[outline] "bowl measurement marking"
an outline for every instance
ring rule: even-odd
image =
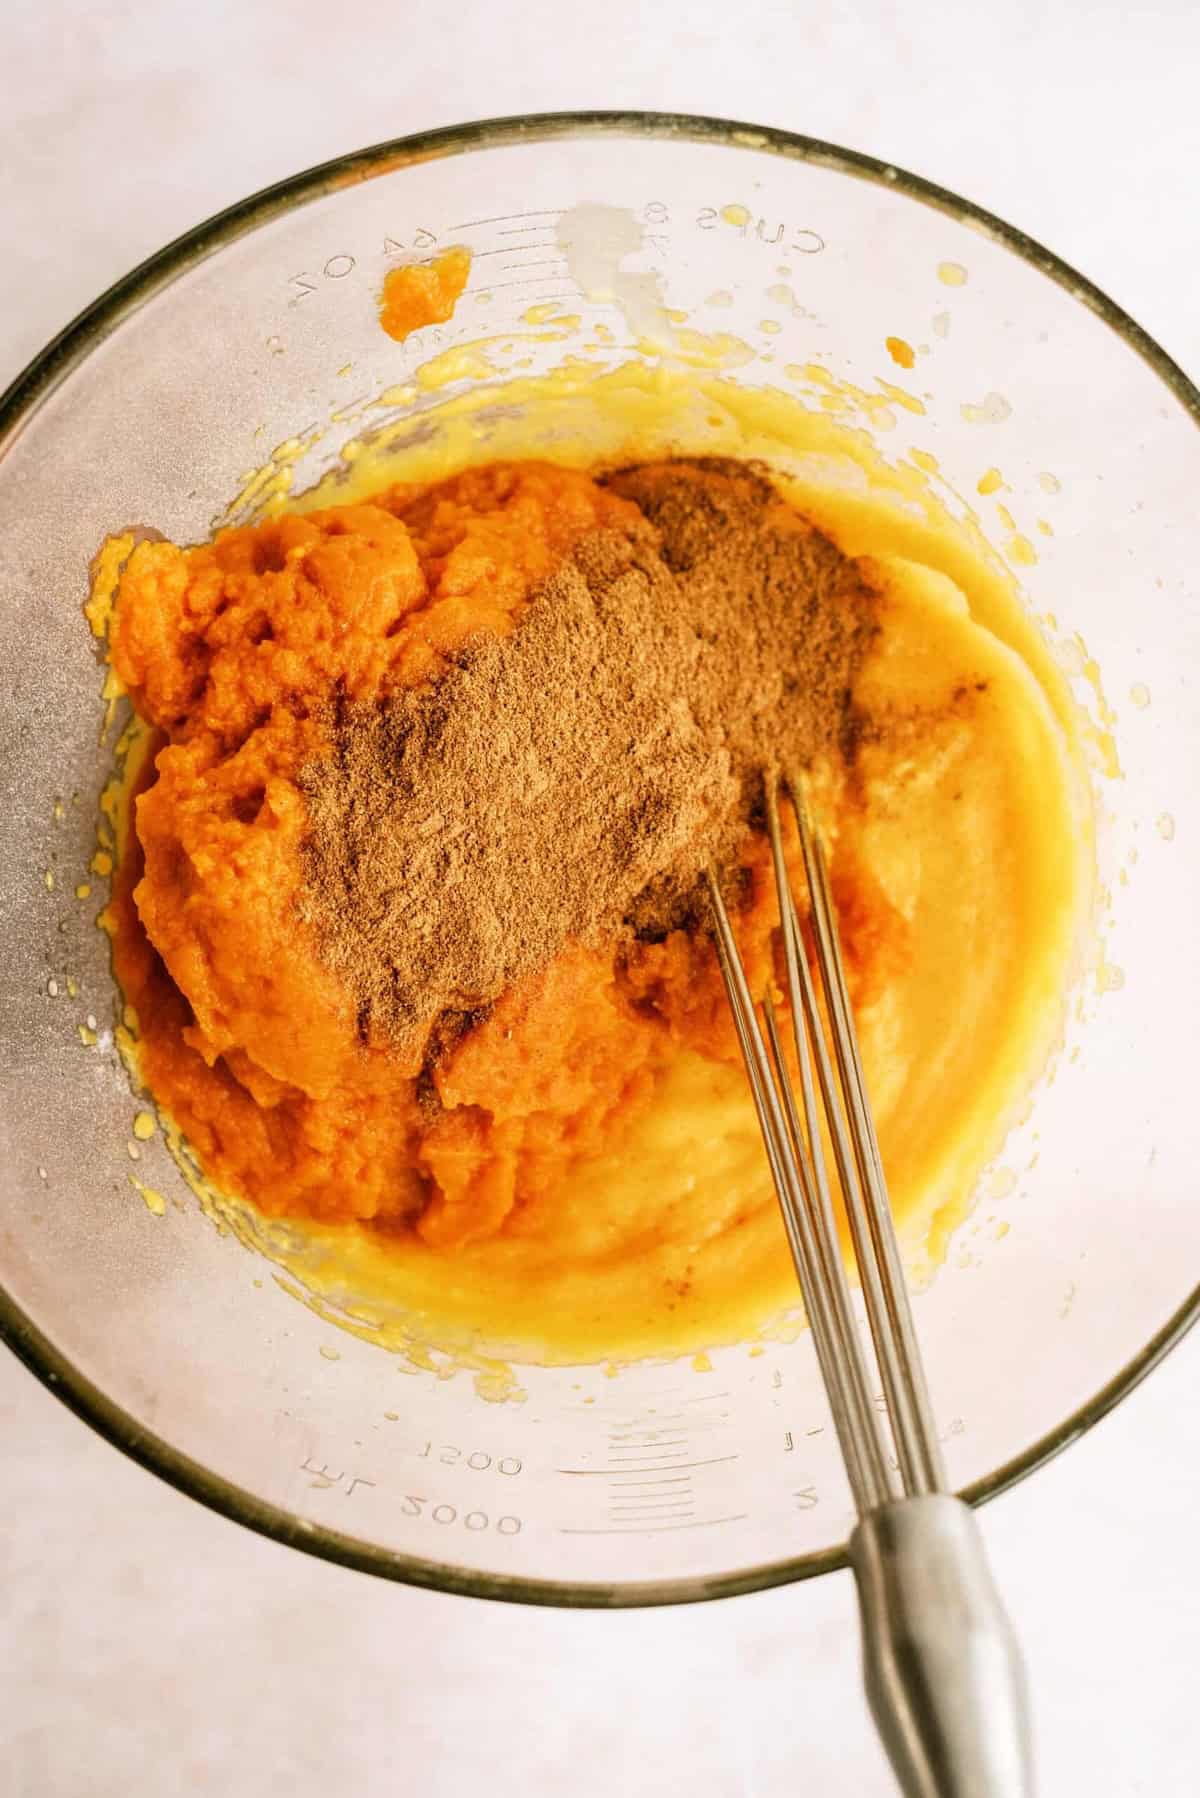
[[[428,1439],[422,1447],[414,1451],[416,1458],[431,1459],[435,1455],[440,1464],[448,1466],[464,1465],[472,1471],[486,1471],[494,1466],[496,1472],[507,1477],[515,1477],[521,1472],[523,1463],[520,1458],[513,1456],[504,1456],[497,1458],[488,1452],[478,1449],[467,1452],[456,1446],[449,1444],[436,1445]]]
[[[428,1519],[445,1527],[460,1521],[465,1528],[476,1532],[491,1529],[503,1536],[513,1536],[520,1533],[524,1522],[514,1515],[504,1515],[493,1519],[486,1513],[477,1510],[461,1513],[455,1505],[442,1501],[435,1503],[427,1514],[425,1507],[431,1502],[423,1495],[404,1494],[400,1511],[407,1517]]]
[[[567,262],[562,255],[530,261],[528,253],[558,248],[555,227],[566,208],[544,208],[460,222],[437,232],[422,224],[400,236],[385,232],[380,249],[384,259],[429,257],[442,243],[452,242],[471,231],[485,230],[496,238],[523,241],[485,242],[486,247],[471,248],[473,263],[501,254],[515,259],[501,266],[506,273],[522,269],[553,269],[553,274],[532,275],[524,280],[473,284],[489,292],[567,278]],[[808,256],[821,254],[828,245],[822,234],[809,226],[800,226],[783,219],[750,215],[733,220],[728,215],[732,209],[703,205],[687,221],[693,230],[708,231],[721,227],[740,245],[757,243],[770,249]],[[323,283],[343,281],[358,268],[364,253],[361,248],[357,254],[345,248],[326,257],[319,269],[304,269],[287,278],[288,306],[294,308],[321,291]],[[665,202],[652,199],[635,210],[642,229],[642,250],[660,259],[668,256],[673,216]],[[579,299],[577,289],[546,297]]]
[[[307,1456],[300,1464],[300,1469],[313,1476],[309,1482],[311,1487],[318,1490],[329,1490],[339,1486],[346,1478],[344,1471],[334,1472],[326,1465],[316,1466]],[[359,1486],[375,1488],[376,1482],[360,1475],[352,1475],[343,1490],[348,1498]]]
[[[673,1467],[669,1464],[659,1471],[678,1471],[680,1467],[697,1468],[737,1460],[740,1456],[735,1452],[725,1455],[678,1464]],[[586,1468],[573,1468],[567,1467],[554,1469],[557,1473],[565,1475],[602,1476],[611,1478],[611,1471],[608,1467]],[[652,1468],[646,1468],[647,1472],[657,1471]]]
[[[561,1527],[559,1534],[585,1535],[657,1534],[737,1523],[747,1520],[748,1513],[738,1513],[719,1517],[653,1525],[593,1527]]]
[[[496,1515],[480,1509],[462,1510],[458,1505],[423,1494],[401,1494],[400,1515],[446,1526],[457,1524],[474,1533],[490,1531],[505,1538],[520,1534],[524,1526],[523,1519],[513,1514]],[[299,1464],[300,1470],[309,1475],[309,1488],[320,1491],[338,1491],[348,1498],[361,1487],[380,1490],[381,1483],[359,1474],[352,1475],[306,1456]],[[522,1462],[516,1457],[505,1456],[497,1460],[485,1451],[473,1451],[462,1463],[477,1472],[493,1467],[512,1478],[522,1470]],[[434,1445],[428,1441],[418,1458],[425,1458]],[[450,1456],[461,1457],[462,1451],[448,1446]],[[444,1461],[448,1448],[443,1448],[438,1458]],[[452,1459],[447,1465],[458,1464]]]

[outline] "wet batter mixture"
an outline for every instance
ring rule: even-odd
[[[215,1185],[341,1245],[350,1282],[380,1280],[425,1325],[560,1359],[695,1346],[752,1332],[796,1293],[708,930],[699,877],[710,860],[720,868],[752,979],[761,991],[778,979],[777,919],[760,816],[762,766],[804,770],[831,855],[833,884],[885,1165],[901,1217],[957,1195],[1007,1103],[1062,985],[1076,901],[1068,745],[1036,676],[943,573],[895,555],[850,556],[756,464],[680,458],[590,472],[536,461],[499,463],[227,532],[195,549],[143,541],[124,560],[110,632],[111,663],[144,724],[109,921],[117,976],[134,1013],[139,1072]]]

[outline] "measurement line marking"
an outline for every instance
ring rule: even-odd
[[[694,1518],[696,1511],[694,1505],[623,1505],[609,1505],[608,1514],[614,1523],[631,1523],[639,1518],[648,1523],[672,1523],[681,1518]]]
[[[472,260],[476,262],[486,258],[502,254],[512,256],[518,253],[517,246],[500,246],[495,248],[474,252]],[[519,267],[531,265],[518,263],[509,266]],[[566,258],[554,258],[558,262],[564,262]],[[528,246],[535,249],[546,246]]]
[[[690,1475],[686,1473],[674,1477],[649,1481],[640,1479],[626,1480],[613,1476],[612,1484],[615,1489],[632,1491],[639,1488],[643,1490],[655,1490],[665,1487],[690,1484]]]
[[[703,1394],[681,1401],[685,1406],[697,1403],[710,1403],[729,1398],[730,1394],[726,1392],[712,1394]]]
[[[641,1523],[652,1526],[673,1522],[678,1523],[690,1520],[693,1514],[690,1507],[685,1509],[645,1513],[627,1513],[623,1515],[610,1513],[614,1524],[631,1525]]]
[[[551,267],[562,270],[568,266],[564,258],[556,257],[522,263],[518,261],[502,265],[502,272],[510,272],[515,269],[526,268]],[[529,246],[539,248],[545,246]]]
[[[632,1445],[627,1448],[614,1448],[609,1451],[610,1459],[618,1459],[653,1458],[656,1453],[670,1454],[681,1449],[686,1450],[687,1444],[687,1437],[675,1437],[653,1444]]]
[[[641,1416],[635,1416],[625,1419],[614,1420],[614,1426],[609,1435],[625,1432],[633,1433],[655,1431],[681,1425],[685,1420],[680,1412],[673,1413],[651,1413],[654,1419],[653,1423],[648,1422]]]
[[[670,1427],[665,1426],[638,1430],[610,1430],[609,1439],[611,1443],[628,1442],[652,1442],[670,1436]]]
[[[617,1446],[626,1445],[630,1448],[641,1447],[648,1443],[665,1441],[676,1442],[687,1440],[687,1432],[681,1424],[657,1429],[650,1429],[642,1431],[609,1432],[609,1443]]]
[[[673,1473],[686,1469],[730,1462],[738,1459],[738,1452],[687,1463],[669,1463],[658,1469],[646,1468],[642,1472],[652,1472],[659,1471]],[[555,1472],[566,1475],[591,1476],[600,1475],[611,1478],[614,1471],[610,1468],[592,1468],[586,1469],[556,1468]]]
[[[617,1501],[610,1503],[609,1510],[613,1514],[621,1512],[645,1514],[658,1513],[662,1514],[673,1513],[680,1515],[693,1513],[696,1507],[691,1496],[677,1495],[672,1498],[658,1501],[645,1500]]]
[[[510,227],[497,233],[499,235],[517,235],[540,231],[550,231],[551,225],[531,224],[520,226]]]
[[[608,1501],[609,1509],[630,1508],[694,1506],[694,1495],[690,1488],[672,1490],[661,1495],[651,1494],[610,1494]]]
[[[669,1434],[672,1428],[678,1428],[678,1425],[655,1425],[642,1428],[634,1428],[610,1429],[609,1434],[610,1441],[617,1441],[654,1439],[665,1434]]]
[[[581,1527],[560,1527],[559,1533],[570,1534],[601,1535],[629,1533],[666,1533],[681,1530],[715,1526],[745,1521],[748,1514],[742,1513],[722,1517],[666,1524],[641,1526]]]
[[[556,278],[553,274],[528,278],[530,279],[503,283],[490,283],[485,280],[480,286],[472,291],[486,291],[490,293],[510,288],[540,284]],[[560,292],[542,296],[543,300],[560,299],[578,300],[580,296],[578,289],[571,288]]]
[[[641,1507],[636,1505],[622,1506],[609,1505],[606,1509],[606,1514],[611,1521],[630,1521],[635,1517],[644,1517],[654,1520],[668,1520],[674,1517],[695,1517],[698,1508],[693,1493],[676,1494],[672,1503]]]
[[[562,209],[558,208],[532,209],[507,215],[502,215],[465,222],[449,228],[451,232],[465,230],[490,224],[503,224],[519,219],[541,217],[556,217],[561,215]]]

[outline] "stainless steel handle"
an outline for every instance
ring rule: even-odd
[[[1025,1676],[1017,1644],[993,1582],[974,1515],[962,1501],[942,1494],[900,1500],[865,1516],[850,1539],[850,1553],[858,1587],[862,1623],[865,1685],[870,1705],[905,1798],[1032,1798],[1033,1784]]]

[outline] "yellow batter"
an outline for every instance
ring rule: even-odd
[[[412,425],[402,422],[347,459],[347,472],[301,500],[296,511],[361,498],[393,479],[424,480],[504,457],[546,456],[573,466],[694,453],[758,456],[772,463],[798,504],[852,554],[873,556],[885,592],[880,635],[859,677],[858,699],[876,716],[895,715],[895,729],[860,751],[868,802],[847,850],[862,859],[908,927],[909,958],[858,1022],[893,1203],[910,1246],[934,1257],[1054,1041],[1090,895],[1090,820],[1072,700],[1013,588],[971,533],[952,522],[910,470],[889,470],[864,441],[775,391],[754,393],[715,378],[625,368],[602,376],[569,367],[553,376],[461,396],[439,409],[433,439],[406,443]],[[499,1234],[446,1255],[408,1234],[381,1241],[366,1227],[275,1225],[242,1212],[242,1224],[325,1305],[354,1317],[365,1332],[395,1346],[422,1343],[562,1361],[670,1353],[751,1337],[795,1311],[795,1283],[744,1079],[737,1067],[684,1054],[615,1152],[582,1163],[554,1206],[519,1210]]]

